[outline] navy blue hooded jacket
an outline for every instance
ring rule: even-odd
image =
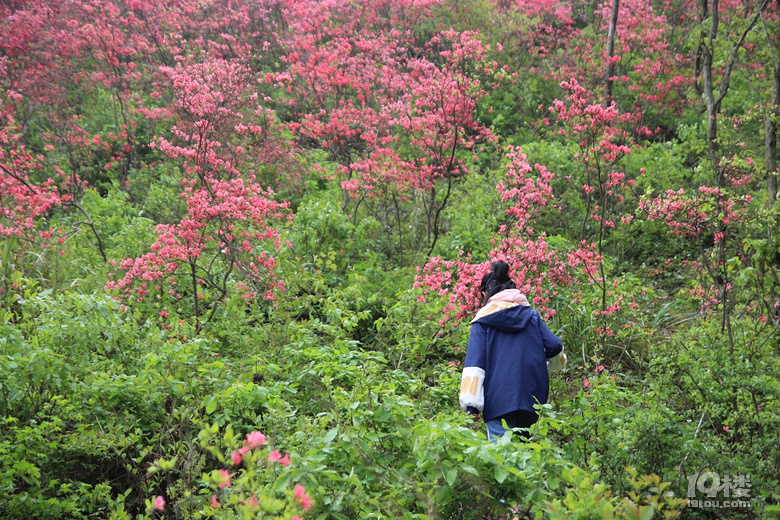
[[[534,412],[534,405],[546,403],[549,391],[547,361],[562,351],[562,341],[551,332],[537,312],[528,306],[517,305],[510,308],[491,313],[478,319],[472,323],[467,353],[464,365],[464,375],[468,370],[484,371],[484,393],[483,420],[489,421],[519,410]]]

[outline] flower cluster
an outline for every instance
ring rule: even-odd
[[[551,181],[554,175],[541,165],[531,166],[520,148],[509,147],[505,156],[506,176],[497,187],[502,199],[510,204],[506,212],[513,223],[501,226],[495,248],[490,254],[491,260],[504,260],[513,267],[510,275],[520,290],[527,294],[530,301],[549,317],[556,313],[549,304],[559,288],[578,283],[577,269],[589,277],[594,275],[596,267],[601,258],[589,245],[583,244],[581,248],[567,252],[555,250],[549,247],[544,233],[536,234],[533,228],[534,218],[552,199]],[[448,303],[442,310],[444,314],[458,320],[473,313],[480,303],[478,289],[482,276],[489,271],[489,262],[472,262],[470,256],[466,255],[453,262],[432,257],[416,277],[415,286],[421,289],[421,299],[432,293],[448,297]]]
[[[274,224],[285,221],[287,204],[273,200],[274,193],[260,183],[254,168],[275,163],[278,143],[274,128],[273,111],[258,105],[258,95],[250,89],[250,69],[238,58],[231,60],[208,57],[201,61],[181,56],[175,67],[161,67],[161,73],[167,80],[167,88],[174,97],[173,110],[175,118],[171,131],[174,139],[160,136],[154,144],[170,158],[180,160],[187,176],[182,182],[181,198],[186,201],[186,213],[179,223],[160,225],[156,228],[157,238],[149,253],[134,259],[124,259],[119,266],[125,273],[120,279],[108,283],[107,288],[119,290],[119,297],[140,302],[148,291],[147,284],[153,283],[165,294],[164,282],[169,283],[168,293],[179,299],[183,294],[181,277],[187,277],[196,283],[187,285],[197,320],[201,309],[212,308],[236,287],[247,300],[260,296],[273,299],[272,289],[281,287],[273,278],[275,260],[269,251],[280,247],[279,236]]]
[[[214,492],[202,503],[205,515],[213,515],[217,509],[228,509],[247,516],[261,511],[274,512],[273,518],[283,518],[302,520],[299,514],[310,510],[316,504],[302,484],[296,483],[293,490],[287,492],[287,501],[281,501],[273,483],[278,468],[287,468],[291,463],[289,454],[281,456],[278,450],[267,451],[268,441],[265,435],[258,431],[249,432],[240,443],[241,446],[231,450],[228,458],[212,444],[214,429],[205,430],[199,435],[202,445],[221,461],[232,466],[230,469],[226,468],[217,469],[203,476],[205,485]],[[164,496],[159,495],[146,501],[148,511],[164,511],[167,503]],[[229,427],[224,438],[235,438]]]
[[[407,198],[414,190],[429,190],[440,178],[465,174],[467,166],[459,152],[473,149],[475,143],[493,139],[491,132],[476,120],[476,104],[485,94],[479,75],[496,74],[485,58],[487,49],[473,32],[445,31],[435,36],[414,56],[403,44],[403,31],[397,26],[377,26],[375,31],[347,30],[355,22],[348,7],[341,6],[326,10],[304,3],[287,8],[295,12],[285,60],[291,67],[283,82],[293,95],[290,103],[299,116],[288,125],[305,142],[316,143],[337,161],[336,172],[326,174],[330,179],[337,180],[347,195],[355,199],[380,197],[392,190]],[[362,12],[360,18],[363,26],[372,24]]]

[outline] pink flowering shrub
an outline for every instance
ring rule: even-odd
[[[578,224],[580,240],[599,255],[605,255],[624,230],[633,225],[637,197],[635,176],[644,174],[644,167],[637,172],[627,171],[625,158],[640,148],[637,138],[652,135],[644,126],[638,113],[620,111],[614,103],[607,106],[600,102],[595,91],[589,90],[574,78],[560,84],[567,94],[566,99],[557,99],[549,109],[551,119],[542,121],[545,126],[549,125],[553,136],[559,136],[568,147],[576,167],[564,176],[570,194],[576,194],[579,200],[571,204],[584,208],[579,213],[581,220]],[[590,274],[591,295],[586,300],[597,325],[590,329],[602,346],[625,325],[633,326],[633,322],[624,311],[638,307],[635,299],[616,290],[621,281],[618,274],[605,262],[598,262],[598,269]]]
[[[289,36],[284,40],[289,50],[284,58],[290,71],[268,79],[283,86],[290,92],[289,109],[293,114],[289,127],[298,138],[300,145],[322,149],[333,163],[327,166],[315,163],[314,168],[326,179],[336,182],[342,188],[342,208],[354,215],[363,205],[378,209],[370,214],[386,220],[385,225],[399,235],[398,241],[403,242],[403,230],[397,221],[414,201],[427,216],[420,227],[425,237],[415,245],[431,250],[440,236],[440,213],[449,203],[453,180],[469,172],[476,144],[492,141],[495,136],[478,119],[478,103],[505,74],[486,58],[490,45],[484,45],[477,32],[444,30],[424,42],[406,42],[414,34],[405,30],[401,17],[388,28],[381,20],[365,19],[366,11],[356,15],[348,5],[335,5],[324,8],[297,4],[287,8],[307,21],[291,23]],[[363,30],[364,25],[379,24],[375,31]],[[350,30],[359,18],[362,27]],[[393,209],[384,208],[391,201]]]
[[[67,162],[55,153],[55,147],[49,144],[39,151],[29,141],[25,127],[25,105],[31,101],[18,92],[10,90],[0,91],[0,242],[4,251],[4,260],[0,260],[0,299],[8,292],[7,277],[12,267],[23,273],[37,264],[32,259],[42,260],[40,252],[50,246],[55,246],[54,254],[65,255],[62,245],[80,226],[94,225],[78,203],[89,185],[79,174],[59,164]],[[81,151],[78,155],[91,156],[94,149],[99,147],[84,143],[86,134],[77,124],[66,123],[61,138]],[[66,208],[79,208],[69,225],[74,230],[69,233],[63,230],[60,225],[52,223],[52,215],[57,214],[66,214]],[[4,69],[0,63],[0,82],[7,80]],[[102,245],[99,243],[100,254],[105,255]]]
[[[197,516],[206,518],[219,517],[229,514],[241,516],[251,516],[262,514],[263,518],[294,519],[304,520],[305,513],[317,505],[300,481],[291,488],[284,483],[289,481],[288,467],[292,462],[288,452],[282,457],[277,450],[270,450],[266,436],[258,431],[251,432],[241,439],[229,425],[222,433],[216,424],[202,430],[198,435],[197,446],[216,460],[217,468],[202,474],[198,482],[194,500],[183,500],[177,503],[177,498],[160,496],[147,500],[147,514],[173,507],[186,511],[189,517]],[[157,460],[149,471],[152,473],[168,471],[176,467],[173,461]]]
[[[741,227],[751,218],[750,208],[753,198],[748,189],[754,181],[753,169],[738,166],[734,160],[722,166],[723,172],[721,186],[703,185],[695,189],[670,189],[655,197],[640,200],[639,206],[649,220],[656,220],[664,223],[672,234],[687,238],[696,253],[696,258],[680,262],[680,267],[693,273],[696,281],[687,294],[700,302],[702,310],[713,311],[719,304],[727,302],[729,293],[733,290],[737,281],[733,280],[726,261],[732,256],[747,261],[748,257],[741,240],[735,240]]]
[[[594,277],[600,257],[587,243],[567,252],[550,247],[545,234],[534,230],[535,218],[543,208],[554,201],[550,184],[554,174],[541,165],[531,166],[521,149],[510,146],[505,155],[505,178],[496,186],[502,200],[510,205],[505,211],[510,223],[502,225],[487,262],[472,262],[470,255],[463,255],[454,262],[432,257],[418,273],[415,284],[421,291],[420,299],[424,300],[430,296],[446,297],[447,304],[441,309],[445,317],[441,322],[442,327],[450,317],[459,320],[474,313],[480,304],[478,289],[482,276],[489,271],[491,260],[504,260],[511,265],[510,275],[518,287],[545,316],[550,317],[556,314],[551,302],[561,287],[568,287]]]
[[[22,129],[15,120],[9,103],[4,103],[3,95],[0,95],[0,109],[3,113],[0,117],[0,237],[28,237],[35,240],[35,229],[38,223],[37,219],[52,208],[61,204],[61,198],[57,187],[51,179],[38,186],[31,178],[43,170],[43,157],[30,152],[21,135]]]
[[[157,238],[150,248],[150,252],[137,258],[125,258],[117,266],[123,273],[106,285],[127,303],[140,303],[154,294],[162,301],[176,301],[185,297],[191,304],[197,331],[213,313],[217,305],[236,290],[246,299],[260,298],[273,299],[273,290],[282,287],[273,277],[275,262],[272,252],[281,246],[277,226],[289,218],[286,204],[275,201],[271,190],[262,185],[257,176],[258,167],[279,163],[283,145],[276,134],[273,111],[263,105],[252,88],[253,73],[240,57],[230,60],[207,57],[203,61],[178,55],[176,67],[161,66],[165,87],[173,97],[171,136],[159,136],[154,143],[168,158],[180,161],[185,175],[181,183],[181,197],[186,203],[186,213],[179,223],[157,225]]]

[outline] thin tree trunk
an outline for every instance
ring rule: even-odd
[[[193,294],[193,298],[194,312],[196,324],[196,329],[200,329],[199,316],[198,287],[197,277],[196,270],[196,265],[194,260],[190,259],[189,263],[191,268],[191,281]]]
[[[780,106],[778,106],[778,96],[780,88],[780,70],[775,66],[773,81],[772,103],[765,115],[765,152],[766,174],[766,186],[769,206],[773,205],[777,197],[777,126],[776,118],[780,116]]]
[[[441,214],[445,207],[447,206],[448,200],[451,194],[453,179],[451,175],[448,178],[447,189],[443,200],[441,204],[435,211],[433,227],[433,237],[430,241],[427,256],[431,255],[439,238],[440,233],[439,224]]]
[[[768,46],[773,60],[773,78],[771,103],[765,114],[765,160],[766,174],[767,206],[771,209],[777,200],[778,181],[777,172],[778,163],[777,154],[777,144],[778,136],[777,119],[780,115],[780,44],[776,49],[773,45],[765,26]],[[774,261],[769,260],[769,274],[777,281],[778,264],[775,257]],[[777,285],[770,284],[769,297],[770,302],[777,302]],[[767,226],[767,240],[769,244],[774,243],[773,226]],[[773,318],[777,316],[776,308],[771,310]],[[777,7],[780,8],[780,0],[776,0]],[[777,325],[777,319],[773,320]]]
[[[714,94],[712,67],[713,59],[713,49],[719,28],[718,0],[713,0],[711,4],[710,21],[710,25],[708,33],[707,43],[703,50],[702,64],[703,90],[708,119],[707,139],[709,156],[713,168],[717,170],[718,158],[717,131],[717,120],[718,112]]]
[[[699,81],[702,71],[702,66],[703,58],[706,47],[705,43],[707,32],[705,29],[704,22],[708,15],[708,0],[702,0],[699,4],[699,11],[700,37],[694,62],[694,77],[695,81],[694,85],[697,92],[700,96],[703,94],[703,88]]]
[[[729,57],[716,93],[714,87],[712,70],[714,45],[717,38],[719,27],[719,7],[718,0],[712,0],[710,12],[710,24],[707,43],[703,53],[703,62],[702,69],[704,84],[704,95],[708,118],[708,149],[710,161],[716,173],[717,185],[720,187],[723,178],[722,171],[719,167],[719,145],[717,141],[718,135],[718,117],[722,101],[729,91],[731,74],[735,65],[738,53],[749,33],[755,25],[766,6],[769,0],[764,0],[760,5],[744,30],[736,44],[732,45]]]
[[[605,107],[611,106],[612,101],[613,79],[615,75],[615,65],[614,54],[616,34],[616,27],[618,19],[619,7],[619,0],[612,0],[612,10],[607,41],[606,57],[607,61],[607,69],[605,81]]]
[[[765,114],[765,150],[766,182],[768,201],[768,205],[771,207],[777,199],[777,190],[778,186],[777,173],[777,123],[776,118],[780,116],[780,64],[779,59],[780,49],[775,49],[767,36],[769,47],[773,62],[773,79],[771,100],[771,104]],[[780,0],[777,0],[778,7],[780,8]]]

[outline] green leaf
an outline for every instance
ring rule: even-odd
[[[457,476],[457,468],[452,468],[444,473],[445,479],[447,483],[449,486],[453,486],[456,480]]]
[[[323,440],[325,444],[329,443],[337,436],[338,432],[338,427],[333,427],[335,428],[330,429],[324,437]]]
[[[460,468],[464,471],[473,475],[478,476],[479,474],[478,472],[473,466],[469,465],[464,465]]]
[[[507,478],[508,474],[507,470],[502,466],[498,465],[499,466],[495,466],[495,468],[494,475],[497,482],[502,483],[503,483],[506,478]]]
[[[450,489],[447,487],[440,487],[435,490],[434,496],[436,497],[436,498],[438,502],[444,502],[445,500],[448,496]]]
[[[289,471],[282,474],[277,480],[275,484],[275,491],[278,493],[282,492],[283,490],[287,488],[290,481],[292,477],[292,472]]]
[[[206,414],[213,414],[216,409],[217,405],[217,401],[215,397],[214,396],[210,396],[207,400],[205,410]]]

